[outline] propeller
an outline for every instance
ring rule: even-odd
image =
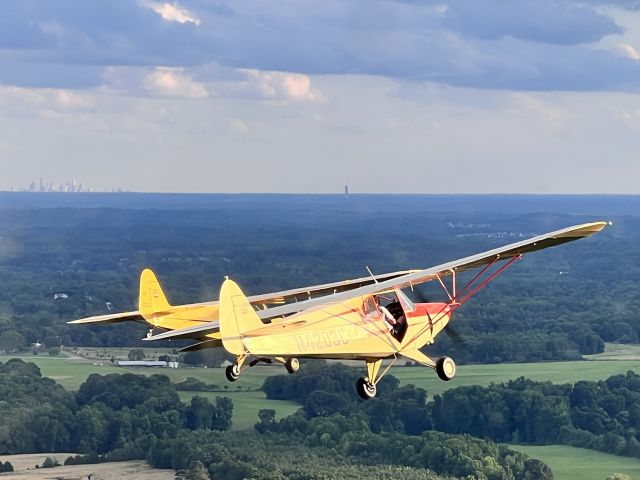
[[[443,331],[449,339],[454,347],[458,349],[463,349],[468,347],[468,343],[460,333],[459,333],[449,322]],[[423,291],[419,289],[414,287],[413,290],[413,295],[418,303],[430,303],[430,301]]]

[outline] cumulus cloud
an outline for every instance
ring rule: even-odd
[[[200,19],[185,8],[175,3],[164,3],[152,1],[149,0],[141,3],[157,13],[164,19],[168,21],[174,21],[183,24],[189,22],[199,25],[201,21]]]
[[[564,137],[569,134],[569,118],[567,112],[555,105],[539,97],[539,96],[521,92],[511,94],[511,100],[513,105],[512,112],[519,116],[528,117],[536,117],[540,120],[539,124],[545,125],[559,136]]]
[[[297,101],[321,101],[323,98],[319,91],[312,87],[310,76],[293,73],[263,71],[252,69],[243,70],[246,76],[246,79],[241,87],[245,92],[258,94],[261,98],[271,100],[278,100],[283,99]]]
[[[144,86],[150,93],[166,96],[170,96],[192,98],[203,98],[210,95],[203,84],[195,81],[188,75],[184,74],[182,68],[158,67],[146,76],[144,80]]]
[[[204,95],[203,89],[177,77],[212,63],[249,72],[281,72],[303,76],[275,77],[270,73],[257,75],[248,81],[264,87],[264,94],[311,101],[315,94],[307,79],[313,74],[366,74],[421,81],[428,80],[456,86],[520,90],[637,90],[640,85],[640,63],[631,56],[599,47],[605,36],[621,34],[622,28],[594,2],[543,0],[488,0],[480,2],[461,0],[376,0],[364,3],[350,0],[282,0],[276,8],[270,0],[238,0],[229,5],[199,0],[182,0],[178,3],[159,0],[95,0],[91,2],[23,0],[6,4],[0,17],[0,83],[28,86],[76,88],[99,86],[106,68],[133,66],[152,68],[159,65],[182,70],[159,72],[149,80],[152,87],[164,94]],[[199,78],[192,80],[205,84],[211,79]]]
[[[626,43],[622,43],[618,45],[618,48],[621,53],[627,57],[637,61],[640,61],[640,53],[631,45]]]
[[[26,106],[35,107],[42,110],[65,111],[76,111],[89,109],[94,106],[90,95],[80,93],[69,90],[44,88],[44,89],[27,88],[12,86],[0,85],[0,105],[5,107]]]

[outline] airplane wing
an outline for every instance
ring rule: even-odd
[[[130,312],[123,312],[119,313],[102,315],[94,316],[68,322],[66,323],[73,324],[86,324],[99,323],[104,324],[117,323],[127,321],[145,321],[139,311],[132,311]]]
[[[223,346],[221,339],[209,339],[186,347],[179,350],[180,353],[197,351],[210,348],[221,347]]]
[[[143,339],[143,341],[168,340],[173,340],[184,339],[205,338],[209,335],[219,332],[219,321],[213,321],[190,327],[168,331],[155,335],[153,335]]]
[[[351,290],[376,283],[400,277],[419,270],[405,270],[400,271],[359,278],[299,288],[253,296],[248,297],[248,301],[253,305],[265,305],[282,304],[287,302],[308,300],[314,296],[324,296]]]
[[[405,270],[347,280],[292,289],[251,296],[247,299],[252,305],[265,308],[271,305],[280,305],[290,302],[303,301],[315,297],[338,293],[402,276],[418,270]],[[107,324],[133,320],[138,321],[146,321],[140,311],[132,311],[103,315],[94,316],[66,322],[70,324]],[[219,301],[210,301],[180,305],[168,305],[166,311],[154,312],[158,315],[178,315],[182,321],[194,321],[203,322],[202,318],[189,318],[190,311],[203,307],[217,306]],[[205,322],[205,329],[209,322]]]
[[[280,316],[288,315],[306,310],[312,307],[326,303],[339,302],[358,296],[369,295],[398,288],[399,289],[410,287],[450,275],[454,272],[460,272],[484,266],[494,262],[507,260],[528,253],[587,237],[602,230],[608,222],[594,222],[574,226],[555,231],[464,258],[422,270],[409,273],[391,279],[343,292],[301,302],[274,307],[258,312],[259,317],[263,320]]]

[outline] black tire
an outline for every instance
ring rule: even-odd
[[[455,377],[456,371],[456,366],[454,361],[449,357],[440,357],[436,362],[436,372],[439,378],[444,381],[449,381]]]
[[[364,400],[368,400],[375,397],[377,392],[376,385],[370,382],[362,377],[357,380],[356,387],[359,396]]]
[[[239,379],[240,373],[239,369],[237,365],[237,364],[233,364],[226,367],[225,372],[226,377],[229,382],[234,382]]]
[[[300,367],[300,363],[298,359],[293,357],[292,358],[288,358],[285,363],[285,367],[289,374],[294,374],[299,371]]]

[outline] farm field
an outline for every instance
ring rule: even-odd
[[[541,446],[509,445],[510,448],[527,453],[531,457],[540,459],[550,466],[553,472],[555,480],[605,480],[611,473],[623,473],[634,479],[640,478],[640,459],[618,456],[575,447],[557,445]]]
[[[534,363],[464,365],[458,366],[455,379],[449,382],[444,382],[438,379],[434,373],[423,367],[405,367],[392,369],[392,374],[398,378],[402,384],[414,384],[426,390],[430,396],[441,393],[450,388],[459,386],[476,385],[486,386],[492,383],[500,383],[523,376],[538,381],[550,381],[554,383],[574,383],[580,380],[601,380],[617,374],[625,374],[629,369],[640,373],[640,362],[636,360],[595,360]]]
[[[256,367],[246,371],[236,383],[230,385],[225,378],[223,368],[181,368],[177,369],[141,368],[130,368],[114,366],[108,361],[100,365],[81,359],[30,355],[18,357],[25,361],[36,363],[44,375],[55,380],[68,390],[75,391],[90,374],[97,373],[103,375],[114,373],[129,373],[149,375],[156,374],[168,375],[173,383],[177,383],[189,377],[197,378],[206,383],[220,385],[220,392],[178,392],[182,400],[188,402],[195,395],[207,397],[214,402],[216,396],[229,396],[234,403],[233,428],[238,429],[252,428],[258,420],[257,414],[260,409],[275,409],[279,419],[294,412],[301,407],[293,402],[277,400],[268,400],[263,392],[259,390],[266,376],[282,373],[284,369],[273,367]],[[0,356],[0,362],[7,362],[12,356]]]
[[[425,389],[433,395],[458,386],[475,385],[488,385],[492,383],[499,383],[523,376],[538,381],[550,381],[556,383],[571,383],[581,380],[600,380],[616,374],[623,374],[630,370],[640,372],[640,346],[607,343],[603,354],[586,356],[584,361],[573,361],[459,365],[455,380],[448,382],[441,382],[429,368],[419,367],[404,367],[401,363],[391,369],[390,373],[398,378],[402,384],[412,383]],[[111,355],[126,358],[125,349],[100,350],[106,358],[96,360],[95,351],[91,349],[78,349],[84,354],[89,354],[89,359],[77,357],[19,355],[23,360],[36,363],[41,369],[44,375],[54,379],[67,389],[74,390],[92,373],[108,374],[126,372],[145,375],[160,374],[169,376],[172,382],[177,383],[189,377],[196,378],[206,383],[219,385],[221,392],[232,389],[237,390],[260,389],[265,376],[284,374],[284,369],[279,366],[259,366],[246,370],[237,382],[231,385],[227,382],[222,368],[210,368],[182,367],[178,369],[148,369],[137,367],[119,367],[110,363],[108,359]],[[144,349],[149,358],[154,358],[163,353],[162,349]],[[350,365],[364,369],[362,362],[346,362]],[[0,363],[14,357],[0,355]]]
[[[55,479],[60,480],[74,480],[90,478],[94,478],[102,480],[172,480],[176,477],[174,470],[158,469],[152,469],[145,461],[136,461],[116,462],[86,465],[62,466],[49,469],[35,469],[35,465],[41,465],[48,456],[62,464],[70,456],[76,455],[69,453],[46,453],[44,454],[31,454],[2,456],[2,461],[8,461],[14,466],[15,472],[8,474],[0,474],[0,478],[6,479],[35,480]]]
[[[90,361],[80,358],[52,357],[43,355],[37,356],[28,355],[20,356],[0,356],[0,362],[5,362],[11,358],[20,358],[26,362],[32,362],[38,365],[43,375],[54,379],[68,390],[76,391],[90,374],[95,373],[104,375],[112,373],[130,373],[146,375],[160,374],[168,376],[172,382],[177,383],[191,377],[196,378],[206,383],[219,385],[221,392],[233,389],[257,389],[261,388],[263,380],[266,376],[284,373],[284,368],[261,366],[250,369],[243,373],[239,380],[232,385],[227,382],[222,368],[208,368],[184,367],[176,369],[162,368],[128,367],[121,367],[111,364],[108,360],[102,361]]]
[[[232,421],[232,428],[237,429],[252,429],[254,425],[258,422],[258,411],[262,409],[272,409],[276,410],[276,419],[280,419],[290,415],[302,407],[294,402],[279,400],[267,400],[264,392],[260,391],[240,391],[218,392],[191,392],[179,391],[179,396],[183,402],[189,402],[193,396],[199,396],[207,398],[214,404],[216,397],[223,396],[229,397],[233,402],[234,407]]]

